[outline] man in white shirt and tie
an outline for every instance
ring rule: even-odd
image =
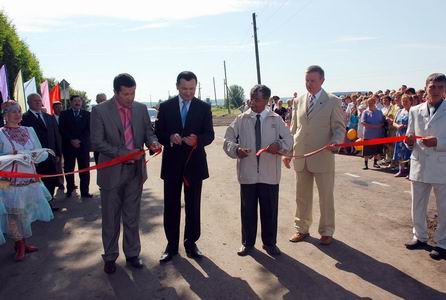
[[[415,106],[410,109],[407,133],[406,145],[412,149],[410,175],[412,195],[412,205],[413,239],[405,244],[408,250],[427,249],[428,234],[426,217],[430,194],[432,188],[436,199],[438,218],[438,224],[434,239],[436,244],[430,253],[430,257],[435,260],[446,259],[446,104],[444,99],[446,91],[446,75],[439,73],[434,73],[427,77],[426,84],[427,102]],[[423,138],[415,141],[414,136],[422,136]]]

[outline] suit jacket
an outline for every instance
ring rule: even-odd
[[[74,113],[72,109],[68,109],[61,112],[59,119],[59,128],[62,138],[62,151],[72,151],[76,149],[71,144],[71,140],[75,139],[79,139],[81,141],[80,150],[87,151],[87,153],[90,149],[90,112],[81,109],[78,117],[75,119]]]
[[[408,127],[406,135],[429,136],[435,136],[437,139],[437,147],[426,147],[418,139],[412,148],[410,175],[408,176],[411,180],[429,183],[446,184],[446,102],[444,99],[443,102],[432,117],[430,117],[427,103],[420,104],[411,108],[409,112],[409,116]]]
[[[37,118],[31,111],[28,111],[23,114],[21,124],[23,126],[29,127],[33,127],[43,148],[47,148],[52,149],[55,153],[57,157],[60,157],[62,153],[61,146],[61,137],[59,131],[58,125],[54,116],[42,112],[41,114],[45,124],[42,124]],[[50,155],[48,159],[54,160],[54,157]]]
[[[302,95],[294,102],[293,109],[291,133],[294,137],[294,142],[293,151],[294,155],[302,155],[320,148],[328,144],[338,144],[344,142],[345,132],[345,120],[344,113],[341,106],[341,100],[336,96],[329,94],[323,90],[320,96],[314,104],[314,107],[309,119],[307,117],[306,110],[308,98],[307,94]],[[334,172],[335,164],[334,155],[330,150],[325,150],[306,159],[298,159],[294,160],[294,167],[296,171],[302,171],[306,165],[307,169],[311,172],[317,173],[328,172]]]
[[[164,146],[161,170],[161,179],[180,180],[185,175],[191,180],[202,180],[209,177],[206,153],[204,147],[210,144],[214,139],[214,134],[211,109],[210,105],[196,98],[192,98],[184,127],[183,128],[181,119],[178,96],[160,104],[158,115],[158,119],[155,127],[155,131],[159,141]],[[170,135],[177,133],[184,137],[194,134],[198,137],[196,149],[192,153],[187,166],[185,166],[188,156],[192,148],[184,143],[180,145],[170,145]]]
[[[92,150],[99,152],[99,164],[108,161],[114,158],[132,152],[125,147],[124,131],[116,103],[116,100],[113,98],[93,107],[91,117],[91,140]],[[132,107],[132,125],[134,140],[134,145],[136,149],[143,149],[145,143],[148,146],[154,142],[158,142],[153,131],[149,116],[145,105],[134,101]],[[120,177],[123,165],[119,164],[98,170],[97,177],[97,182],[100,187],[106,189],[111,189],[120,184]],[[142,158],[135,161],[137,168],[137,177],[143,183],[147,178],[147,173],[145,165],[145,160]]]

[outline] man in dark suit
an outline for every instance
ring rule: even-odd
[[[33,93],[27,96],[27,101],[29,108],[29,110],[23,114],[21,124],[22,126],[33,127],[43,148],[48,148],[54,151],[55,156],[49,155],[47,159],[37,165],[36,170],[38,174],[57,174],[56,164],[61,160],[61,140],[56,119],[52,116],[42,111],[43,106],[41,96],[35,93]],[[58,185],[57,177],[51,177],[49,178],[41,178],[44,184],[53,198],[55,189]],[[58,209],[52,207],[53,211]]]
[[[90,148],[90,112],[82,109],[82,98],[78,95],[72,95],[70,98],[70,108],[62,112],[61,113],[59,119],[59,127],[62,138],[62,151],[64,159],[64,169],[65,173],[74,171],[76,161],[77,159],[78,169],[88,168],[90,158],[89,154]],[[91,198],[92,196],[89,192],[90,172],[84,172],[79,174],[80,180],[80,187],[81,197],[86,198]],[[68,199],[70,197],[75,188],[74,175],[66,175],[66,195]]]
[[[204,147],[210,144],[214,139],[214,133],[210,106],[194,97],[197,83],[197,78],[193,72],[185,71],[178,75],[176,84],[179,95],[160,104],[158,118],[155,131],[159,141],[164,147],[161,171],[161,177],[164,181],[164,228],[168,243],[164,253],[160,258],[160,262],[167,262],[178,253],[181,207],[181,190],[184,182],[186,222],[184,236],[184,244],[188,258],[200,258],[202,254],[195,245],[200,236],[200,209],[202,181],[209,177],[205,151]]]

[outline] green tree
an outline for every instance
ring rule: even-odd
[[[20,69],[22,70],[23,80],[26,81],[34,77],[38,83],[42,81],[42,74],[39,62],[34,54],[30,50],[27,44],[19,38],[15,27],[9,20],[6,14],[2,11],[0,11],[0,66],[4,64],[7,67],[9,92],[12,96],[14,87],[14,81]]]
[[[228,95],[229,103],[230,103],[232,107],[238,108],[239,107],[243,104],[245,96],[244,94],[244,90],[241,86],[235,85],[230,85],[228,91]]]

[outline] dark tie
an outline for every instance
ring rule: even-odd
[[[258,114],[256,115],[255,132],[255,136],[256,150],[256,154],[261,148],[261,129],[260,114]],[[260,156],[256,156],[257,160],[257,173],[259,173],[259,162]]]
[[[258,114],[256,115],[255,132],[256,150],[256,152],[260,150],[261,148],[261,129],[260,114]]]
[[[38,122],[41,123],[42,126],[45,127],[46,127],[46,126],[42,118],[41,113],[37,112],[36,114],[37,116]]]
[[[77,118],[79,115],[79,111],[77,110],[75,110],[74,113],[75,118]]]

